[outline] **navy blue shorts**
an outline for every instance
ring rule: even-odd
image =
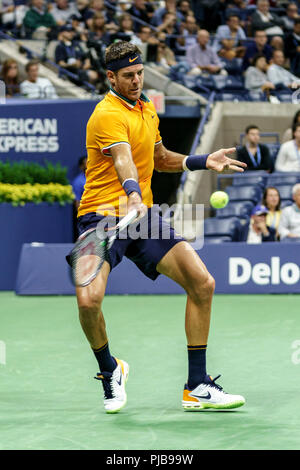
[[[148,214],[140,222],[130,225],[126,234],[126,238],[123,238],[125,230],[114,242],[110,250],[110,258],[109,262],[111,269],[118,265],[125,256],[135,263],[138,268],[150,279],[155,280],[160,274],[156,269],[157,264],[170,249],[178,243],[185,240],[176,234],[173,228],[161,217],[158,208],[154,207],[148,210]],[[78,217],[78,230],[80,235],[89,229],[94,228],[104,217],[94,212]],[[119,220],[115,218],[114,222]]]

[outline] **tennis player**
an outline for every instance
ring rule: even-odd
[[[85,188],[78,212],[78,228],[80,234],[96,226],[107,215],[114,214],[118,217],[124,215],[119,200],[125,197],[128,211],[137,210],[141,221],[147,218],[151,233],[151,217],[147,217],[152,210],[151,178],[154,169],[164,172],[178,172],[188,170],[210,169],[220,172],[227,168],[241,173],[246,165],[228,157],[236,150],[232,148],[220,150],[209,155],[188,156],[169,151],[164,147],[159,130],[159,120],[153,104],[143,93],[144,68],[139,47],[124,41],[109,45],[105,56],[108,79],[111,87],[104,99],[97,105],[87,124],[87,149],[88,155]],[[242,396],[225,393],[206,372],[206,352],[210,322],[211,306],[214,289],[214,280],[197,254],[188,242],[176,236],[172,228],[159,217],[160,229],[168,230],[169,237],[117,239],[110,250],[110,262],[105,261],[95,280],[90,285],[76,289],[81,325],[98,362],[100,371],[95,378],[101,380],[104,391],[104,408],[107,413],[117,413],[125,404],[127,399],[125,385],[129,370],[128,364],[110,353],[105,323],[101,308],[109,273],[125,256],[132,260],[145,275],[154,281],[160,273],[168,276],[185,289],[187,296],[185,327],[188,347],[188,380],[184,387],[182,405],[185,410],[200,410],[204,408],[215,408],[222,409],[242,406],[246,402]]]

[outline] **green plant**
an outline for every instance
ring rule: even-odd
[[[63,167],[58,163],[54,165],[47,161],[44,166],[38,163],[22,161],[18,162],[12,162],[8,161],[4,162],[0,160],[0,182],[11,184],[27,184],[25,183],[33,184],[37,183],[42,184],[57,183],[63,185],[68,185],[69,183],[67,177],[67,169]]]

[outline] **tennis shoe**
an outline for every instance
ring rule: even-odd
[[[128,378],[129,370],[129,365],[125,361],[115,358],[117,362],[117,366],[112,373],[108,372],[97,373],[96,379],[102,381],[103,388],[104,392],[104,408],[107,413],[117,413],[125,406],[127,399],[125,388],[125,384]]]
[[[184,386],[182,405],[185,411],[199,411],[210,408],[215,409],[230,409],[239,407],[245,405],[245,398],[242,396],[229,394],[223,391],[222,387],[214,382],[221,376],[219,375],[214,379],[210,376],[206,377],[205,381],[193,389],[190,389],[187,384]]]

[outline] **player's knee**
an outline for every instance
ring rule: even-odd
[[[83,315],[88,314],[93,312],[97,313],[100,310],[103,298],[103,297],[104,296],[99,293],[95,292],[93,293],[89,293],[89,295],[85,295],[78,299],[78,306],[80,311]]]
[[[207,272],[204,278],[196,280],[189,286],[188,294],[195,303],[201,303],[205,301],[209,301],[212,297],[214,293],[215,287],[215,281],[213,277]]]

